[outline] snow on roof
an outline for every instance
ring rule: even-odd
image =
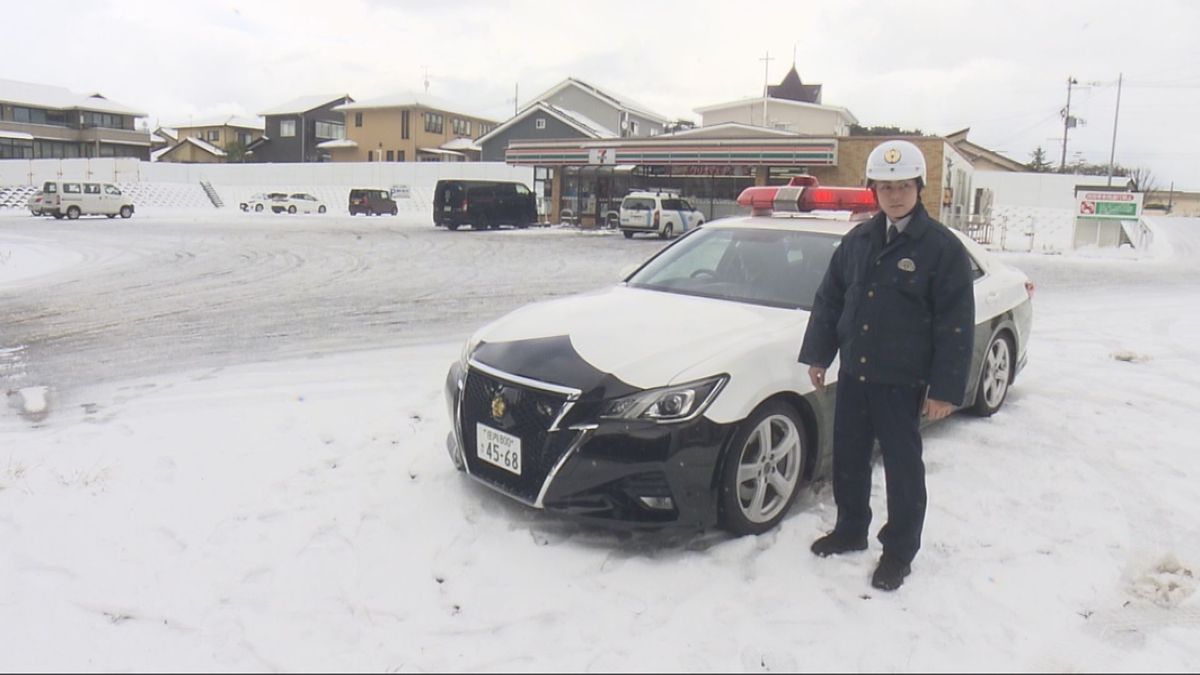
[[[727,137],[746,138],[761,136],[772,137],[798,137],[802,135],[795,132],[745,124],[737,122],[726,122],[712,125],[699,126],[658,136],[658,138],[692,137],[697,136]]]
[[[8,103],[55,110],[72,110],[76,109],[144,117],[148,114],[122,104],[109,100],[98,94],[85,95],[72,92],[65,88],[10,80],[0,79],[0,101]]]
[[[227,153],[223,150],[209,143],[198,138],[189,136],[184,139],[170,149],[173,150],[181,145],[185,143],[190,143],[211,154],[218,157],[225,157]]]
[[[357,148],[358,146],[357,142],[349,139],[335,139],[318,143],[316,147],[322,149],[332,149]]]
[[[767,97],[768,102],[775,104],[803,108],[816,109],[839,112],[854,123],[858,123],[858,119],[847,109],[843,107],[797,101],[773,97]],[[753,97],[696,108],[693,112],[702,113],[751,104],[761,104],[764,99],[763,97]]]
[[[262,116],[300,114],[322,107],[330,103],[344,99],[353,100],[347,94],[331,95],[313,95],[300,97],[258,113]]]
[[[456,151],[468,150],[469,151],[481,151],[481,149],[471,138],[459,137],[451,140],[441,145],[441,149]]]
[[[606,101],[618,108],[623,108],[659,122],[665,123],[669,120],[648,107],[630,98],[612,91],[600,88],[575,78],[569,77],[541,95],[536,97],[534,101],[542,101],[551,97],[567,87],[574,86]]]
[[[450,156],[455,156],[462,157],[463,153],[435,148],[420,147],[417,149],[421,152]]]
[[[435,110],[454,113],[486,121],[494,121],[489,118],[465,111],[461,106],[429,95],[408,92],[394,94],[358,102],[353,102],[334,107],[339,111],[352,111],[389,108],[420,107]]]
[[[31,134],[19,132],[0,130],[0,138],[20,140],[33,140],[34,138]]]
[[[265,130],[265,122],[260,119],[253,119],[232,115],[222,115],[168,125],[176,129],[189,129],[205,127],[222,127],[227,126],[261,131]]]
[[[577,124],[587,128],[601,138],[616,138],[618,135],[613,131],[582,114],[575,111],[544,102],[540,102],[545,106],[565,117]]]

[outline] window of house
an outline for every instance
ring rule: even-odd
[[[209,130],[207,133],[207,140],[211,142],[219,141],[220,135],[220,130]]]
[[[387,150],[386,153],[386,161],[390,162],[394,161],[394,151],[392,150]]]
[[[318,121],[315,124],[315,133],[316,137],[324,139],[343,139],[345,136],[344,125],[330,122]]]
[[[403,162],[405,161],[405,150],[397,150],[396,153],[397,156],[396,161]]]
[[[427,112],[425,114],[425,132],[432,133],[440,134],[444,132],[444,118],[441,113]]]
[[[455,136],[470,136],[471,130],[471,121],[462,119],[456,118],[453,121],[453,128]]]
[[[535,120],[535,128],[539,130],[544,130],[546,127],[546,122],[545,118],[540,118],[540,117]]]
[[[294,137],[296,134],[296,120],[281,120],[280,125],[280,133],[281,137]]]
[[[363,112],[355,112],[355,127],[363,127]]]
[[[370,150],[368,152],[367,162],[373,162],[374,160],[374,151]]]
[[[401,116],[401,139],[410,139],[410,110],[403,110]]]
[[[638,135],[639,126],[637,121],[631,120],[630,123],[630,133],[634,136]]]
[[[249,145],[252,141],[252,137],[251,133],[247,132],[239,132],[239,143],[244,146]]]

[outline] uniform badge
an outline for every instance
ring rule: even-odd
[[[897,265],[900,270],[911,273],[916,271],[916,266],[913,260],[909,258],[904,258],[899,260]]]
[[[507,411],[507,404],[501,393],[497,393],[491,401],[491,412],[492,416],[495,421],[501,421],[504,417]]]
[[[901,159],[901,152],[895,148],[885,151],[884,158],[885,162],[889,164],[897,164]]]

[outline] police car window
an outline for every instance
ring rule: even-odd
[[[84,185],[84,194],[101,194],[101,189],[99,184],[94,184],[88,183]]]
[[[119,189],[112,185],[104,185],[104,193],[111,195],[119,196],[122,194]]]
[[[968,258],[970,262],[973,278],[977,280],[984,276],[984,272],[974,256],[968,254]]]
[[[653,290],[779,307],[810,309],[838,240],[835,235],[770,229],[705,229],[696,231],[662,252],[629,280],[628,285]]]
[[[78,194],[81,192],[81,188],[79,184],[75,183],[63,183],[63,189],[64,193]]]
[[[57,184],[50,182],[46,182],[43,187],[43,192],[47,194],[53,194],[57,193]]]
[[[682,201],[678,199],[662,199],[662,208],[665,210],[677,211],[683,209]]]
[[[622,203],[622,208],[628,210],[653,210],[655,206],[653,199],[647,198],[626,198]]]
[[[524,196],[530,194],[530,191],[523,185],[517,185],[516,190],[517,194]]]

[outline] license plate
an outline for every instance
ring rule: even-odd
[[[520,476],[522,459],[520,438],[492,428],[477,422],[477,430],[476,437],[478,458],[486,462]]]

